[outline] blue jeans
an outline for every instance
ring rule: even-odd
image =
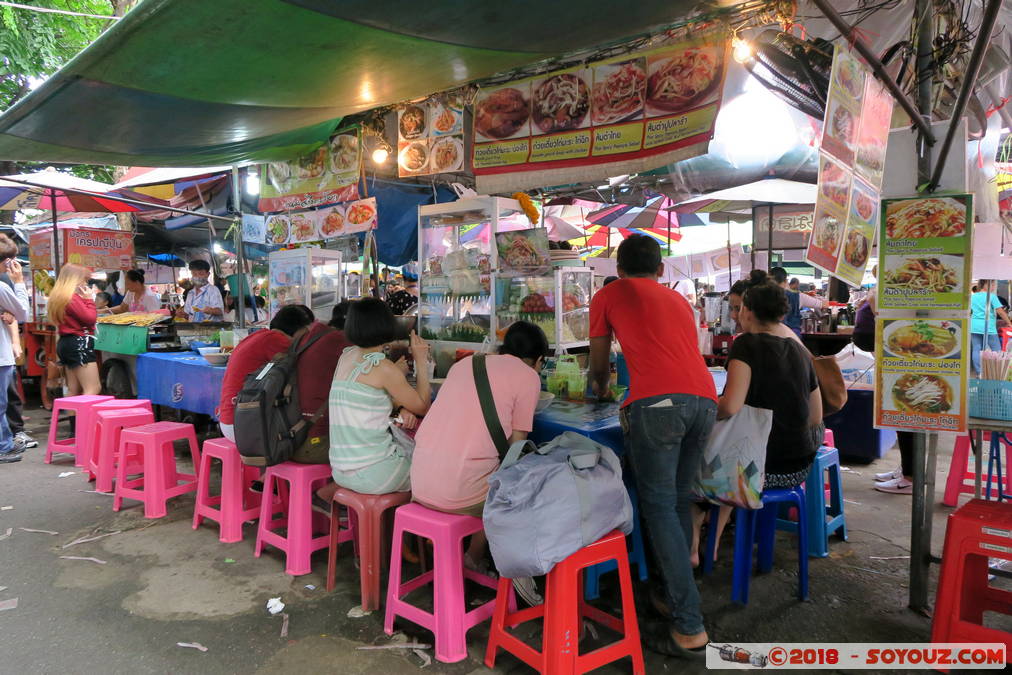
[[[6,411],[8,396],[8,388],[14,373],[15,366],[0,366],[0,411]],[[13,449],[13,435],[10,429],[6,414],[0,414],[0,454],[7,454]]]
[[[985,345],[983,333],[970,333],[971,351],[971,360],[974,370],[978,375],[981,371],[981,354]],[[993,351],[1001,351],[1001,339],[996,333],[988,333],[986,345]]]
[[[671,394],[636,400],[623,410],[623,427],[626,433],[626,448],[638,489],[640,509],[664,584],[667,600],[672,610],[674,627],[680,634],[691,635],[704,631],[698,589],[693,578],[690,551],[692,532],[691,491],[716,414],[716,404],[710,399],[688,394]]]

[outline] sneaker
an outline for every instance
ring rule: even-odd
[[[21,439],[24,443],[24,448],[33,448],[38,447],[38,442],[25,432],[21,431],[14,436],[15,440]]]
[[[912,495],[912,483],[901,476],[901,477],[882,482],[878,482],[874,487],[877,491],[896,494],[903,494]]]
[[[25,439],[17,436],[12,439],[12,448],[11,452],[16,452],[23,453],[27,447]]]
[[[513,578],[512,582],[515,590],[522,600],[532,607],[543,604],[544,600],[537,590],[537,587],[532,577]]]
[[[877,482],[886,482],[903,477],[902,468],[897,466],[894,470],[882,473],[876,473],[873,479]]]
[[[0,463],[13,463],[21,461],[25,450],[23,449],[13,449],[7,453],[0,454]]]

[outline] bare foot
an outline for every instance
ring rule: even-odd
[[[695,649],[706,646],[709,641],[707,633],[705,631],[692,635],[683,635],[671,628],[671,635],[673,640],[681,647],[685,649]]]

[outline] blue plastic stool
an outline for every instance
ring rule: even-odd
[[[846,521],[844,511],[840,461],[837,449],[824,446],[819,449],[806,480],[806,505],[809,531],[808,535],[808,556],[821,558],[828,556],[829,537],[838,532],[842,540],[847,541]],[[797,522],[780,518],[776,522],[777,529],[793,533],[797,531]],[[830,499],[827,505],[824,485],[825,473],[828,472]]]
[[[753,546],[758,543],[758,568],[760,572],[769,572],[772,568],[777,518],[780,505],[794,506],[798,511],[798,522],[796,526],[798,536],[799,600],[805,600],[808,596],[808,543],[807,518],[805,490],[799,486],[791,488],[770,488],[762,493],[763,508],[756,510],[736,508],[735,543],[733,571],[732,602],[747,605],[752,568]],[[706,555],[704,561],[704,574],[712,570],[716,544],[716,531],[719,506],[715,505],[711,508]]]
[[[640,521],[638,502],[638,495],[635,488],[627,483],[626,485],[632,506],[633,530],[629,536],[631,540],[631,550],[629,554],[629,564],[636,563],[640,581],[647,581],[648,575],[645,547]],[[617,561],[611,560],[586,568],[584,580],[584,595],[586,600],[597,600],[600,595],[599,580],[601,575],[617,570]]]
[[[987,490],[984,494],[985,499],[990,500],[992,479],[996,471],[997,487],[997,501],[1011,500],[1012,496],[1004,491],[1004,487],[1002,469],[1002,460],[1001,456],[1002,450],[1001,442],[1010,443],[1006,434],[992,431],[989,452],[987,474]],[[1012,471],[1012,468],[1008,467],[1006,469]]]

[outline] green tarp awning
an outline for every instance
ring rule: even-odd
[[[345,115],[449,89],[546,58],[650,32],[675,21],[693,3],[653,0],[617,4],[612,0],[513,0],[493,3],[482,0],[409,1],[391,0],[145,0],[69,64],[0,118],[0,159],[155,166],[198,166],[292,157],[326,138]]]

